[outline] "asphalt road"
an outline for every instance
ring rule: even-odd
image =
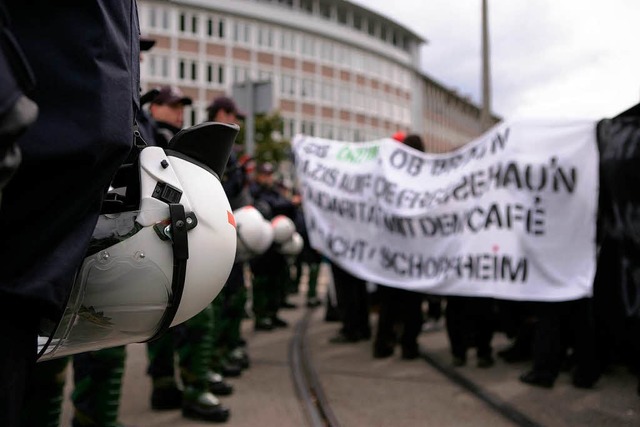
[[[562,374],[552,390],[529,386],[518,381],[518,375],[529,368],[529,362],[508,364],[499,359],[493,367],[486,369],[476,368],[472,357],[466,367],[451,369],[447,338],[443,328],[422,333],[419,339],[421,348],[431,361],[446,368],[454,377],[445,375],[425,359],[407,361],[400,358],[399,352],[388,359],[373,359],[370,340],[351,344],[332,344],[327,341],[339,328],[338,323],[324,322],[324,307],[319,307],[314,311],[307,334],[312,362],[321,378],[323,389],[341,426],[391,426],[395,427],[434,426],[443,427],[532,425],[553,427],[578,426],[595,427],[610,426],[623,427],[640,426],[640,397],[636,393],[637,379],[624,366],[610,368],[592,390],[577,389],[571,385],[569,374]],[[231,417],[226,424],[230,427],[301,427],[308,425],[303,408],[294,389],[288,357],[289,348],[295,324],[304,314],[301,294],[291,298],[300,308],[281,311],[282,316],[290,322],[289,327],[269,332],[254,332],[251,320],[245,320],[243,327],[251,358],[251,367],[239,378],[227,380],[235,386],[234,395],[220,398],[231,410]],[[128,353],[120,411],[120,421],[126,426],[149,427],[204,426],[211,423],[188,420],[182,417],[180,411],[154,412],[149,407],[150,381],[146,374],[146,356],[143,343],[128,345]],[[68,398],[72,385],[72,377],[69,371],[63,415],[63,426],[70,426],[72,407]],[[497,351],[509,344],[504,336],[496,335],[493,346]],[[375,313],[371,320],[375,326]]]

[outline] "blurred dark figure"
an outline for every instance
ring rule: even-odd
[[[250,364],[250,358],[246,342],[242,337],[241,324],[245,314],[245,307],[248,297],[248,293],[244,275],[245,262],[235,262],[226,283],[218,297],[212,303],[214,315],[212,334],[213,338],[214,354],[212,361],[212,369],[219,375],[232,377],[239,375],[242,370],[249,368]],[[222,180],[223,188],[233,211],[253,203],[249,189],[249,177],[246,167],[247,157],[241,161],[238,157],[237,150],[233,150],[229,157]],[[239,109],[232,97],[220,96],[213,99],[207,109],[208,121],[236,124],[240,125],[245,118],[245,112]]]
[[[275,242],[265,253],[251,260],[250,265],[253,276],[252,290],[253,294],[253,309],[255,317],[255,330],[262,331],[269,331],[276,327],[285,327],[289,324],[277,315],[286,294],[290,271],[288,262],[284,255],[279,254]],[[284,215],[294,221],[297,207],[300,203],[299,196],[291,200],[283,196],[274,185],[274,166],[270,163],[262,163],[257,166],[255,181],[249,186],[256,207],[268,221],[279,215]]]
[[[457,366],[465,366],[467,359],[468,348],[476,347],[476,363],[479,368],[490,368],[494,363],[491,344],[495,328],[494,300],[492,298],[457,296],[446,296],[445,316],[446,320],[446,329],[450,344],[452,356],[452,365]]]
[[[533,346],[533,368],[519,377],[522,382],[537,386],[549,388],[553,386],[557,377],[568,361],[576,366],[573,372],[573,385],[582,388],[591,388],[599,377],[601,370],[597,359],[595,343],[595,328],[591,297],[577,300],[558,302],[532,302],[531,306],[537,321],[534,327]]]
[[[350,343],[357,342],[361,340],[367,340],[371,338],[371,330],[369,317],[370,311],[369,296],[366,281],[352,275],[331,260],[331,268],[337,299],[337,308],[342,326],[338,333],[330,339],[330,343]]]
[[[323,260],[323,256],[311,246],[302,206],[301,204],[297,210],[295,219],[296,229],[302,237],[304,242],[304,246],[302,251],[298,257],[300,263],[299,270],[302,270],[302,265],[306,265],[308,273],[307,278],[307,286],[306,303],[307,307],[312,308],[319,306],[321,303],[317,294],[317,286],[320,267]],[[300,280],[302,274],[299,274],[297,279]]]
[[[600,155],[600,189],[598,233],[598,241],[600,245],[598,268],[594,285],[594,304],[599,354],[604,368],[613,363],[627,364],[639,378],[637,391],[640,396],[640,218],[638,214],[640,206],[640,195],[637,184],[640,179],[640,103],[612,118],[600,120],[597,127],[597,138]]]
[[[399,342],[401,346],[403,359],[416,359],[419,355],[419,349],[417,339],[422,327],[423,319],[422,305],[425,294],[404,289],[377,284],[378,316],[377,328],[373,348],[373,357],[378,358],[384,358],[393,355],[395,345]],[[424,152],[424,144],[421,137],[416,134],[411,134],[404,137],[402,143],[418,151]]]
[[[532,311],[530,302],[526,301],[518,301],[496,300],[497,318],[497,322],[496,331],[503,332],[510,341],[509,346],[497,352],[499,357],[508,363],[515,363],[530,360],[532,356],[533,339],[535,326],[537,320]]]

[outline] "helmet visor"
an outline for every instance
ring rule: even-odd
[[[90,249],[77,276],[62,318],[52,333],[43,332],[39,338],[39,361],[97,349],[144,341],[153,336],[158,329],[164,314],[171,301],[172,249],[169,240],[161,238],[164,222],[143,228],[136,220],[141,212],[128,212],[120,214],[101,215],[90,245]]]

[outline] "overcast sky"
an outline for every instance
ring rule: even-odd
[[[488,0],[492,88],[492,111],[506,119],[519,117],[534,118],[573,118],[596,119],[613,116],[640,102],[640,0]],[[418,33],[428,41],[422,52],[422,71],[442,84],[479,104],[481,100],[481,0],[350,0],[390,18]]]

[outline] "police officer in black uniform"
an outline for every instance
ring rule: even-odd
[[[132,147],[134,118],[139,94],[139,34],[135,1],[58,2],[1,0],[3,32],[0,36],[3,55],[12,65],[0,65],[0,117],[12,113],[25,91],[29,91],[29,81],[35,83],[28,95],[39,108],[38,118],[16,142],[22,156],[21,165],[2,191],[0,222],[3,232],[0,242],[0,329],[0,334],[8,344],[0,348],[0,426],[17,426],[28,382],[36,361],[38,329],[42,320],[58,322],[76,271],[83,259],[98,217],[104,194],[112,177]]]
[[[166,85],[160,88],[158,93],[152,100],[149,107],[149,111],[151,116],[155,122],[154,130],[155,130],[154,140],[156,145],[166,149],[169,142],[174,135],[182,129],[184,122],[184,107],[192,104],[192,99],[184,95],[178,87]]]
[[[284,327],[288,324],[277,315],[286,290],[289,265],[285,257],[277,251],[275,243],[262,255],[250,261],[250,266],[254,277],[253,282],[253,309],[255,317],[255,329],[268,331],[276,327]],[[270,220],[279,215],[285,215],[294,222],[297,208],[300,203],[299,195],[290,201],[275,188],[273,175],[274,169],[272,163],[262,163],[257,166],[255,181],[250,184],[250,191],[255,201],[255,205],[262,213],[265,218]]]
[[[247,300],[247,289],[244,277],[244,262],[235,262],[228,278],[220,294],[212,303],[214,314],[212,335],[214,347],[212,362],[213,371],[228,377],[239,376],[242,370],[248,368],[250,363],[246,342],[241,335],[241,322],[245,315],[245,307]],[[222,180],[223,188],[233,210],[252,204],[253,200],[249,191],[249,185],[248,175],[244,164],[239,161],[236,153],[232,151],[228,160]],[[241,111],[233,100],[226,96],[215,97],[207,109],[209,121],[237,124],[245,118],[245,113]]]

